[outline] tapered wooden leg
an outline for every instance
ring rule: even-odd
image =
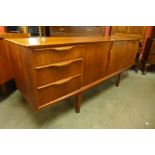
[[[142,62],[142,75],[146,75],[147,70],[147,66],[145,62]]]
[[[140,67],[140,52],[138,55],[137,53],[136,60],[134,67],[135,72],[138,73],[138,71]]]
[[[3,95],[7,95],[8,93],[8,92],[7,88],[5,84],[3,84],[2,83],[1,88]]]
[[[116,77],[116,79],[115,86],[118,87],[120,82],[121,73],[119,73]]]
[[[137,63],[134,67],[135,73],[138,73],[139,65]]]
[[[76,97],[76,101],[75,108],[76,113],[80,113],[80,109],[82,98],[82,94],[78,94]]]

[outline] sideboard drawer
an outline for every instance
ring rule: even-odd
[[[46,65],[59,62],[66,61],[74,59],[80,58],[84,57],[81,55],[83,55],[84,47],[81,45],[77,45],[75,46],[69,46],[50,48],[36,49],[36,51],[34,53],[34,63],[36,67],[42,65]]]
[[[79,89],[80,89],[81,85],[82,77],[80,73],[79,75],[77,75],[67,78],[51,83],[48,84],[41,87],[39,87],[37,88],[38,92],[39,106],[46,104],[50,102],[66,95],[70,93]]]
[[[77,58],[79,59],[69,60],[71,61],[66,61],[58,63],[56,63],[48,65],[37,67],[35,69],[36,76],[35,80],[38,87],[39,86],[49,83],[53,82],[69,77],[79,74],[82,74],[82,60],[84,59],[80,58]]]

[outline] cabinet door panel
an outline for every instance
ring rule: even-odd
[[[113,45],[111,51],[109,53],[109,60],[108,69],[107,73],[108,75],[118,71],[126,68],[132,65],[133,64],[134,64],[135,59],[138,48],[138,42],[128,41],[123,41],[119,42],[113,42]]]
[[[84,75],[83,84],[85,85],[95,81],[105,76],[107,71],[108,59],[108,55],[110,50],[111,44],[110,42],[106,42],[104,43],[95,43],[90,45],[86,45],[85,47],[84,62]]]

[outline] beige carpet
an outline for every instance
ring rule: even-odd
[[[23,98],[21,94],[18,90],[13,93],[7,98],[0,102],[0,128],[155,128],[155,72],[150,72],[146,75],[141,75],[141,71],[137,74],[132,70],[124,72],[119,87],[115,87],[114,82],[114,78],[111,79],[85,93],[80,113],[76,114],[73,107],[74,102],[74,98],[68,99],[61,102],[43,110],[39,112],[36,112],[31,109]]]

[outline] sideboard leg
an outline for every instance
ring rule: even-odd
[[[118,87],[120,82],[121,73],[119,73],[116,77],[116,79],[115,86]]]
[[[139,66],[137,65],[133,66],[135,67],[134,70],[135,68],[135,73],[138,73],[138,70]]]
[[[136,58],[135,62],[136,60],[134,67],[135,72],[136,72],[137,74],[140,67],[140,53],[138,53],[136,57]]]
[[[3,95],[7,95],[8,93],[8,92],[7,88],[5,84],[3,84],[2,83],[1,88]]]
[[[147,66],[145,62],[142,62],[142,75],[146,75],[147,70]]]
[[[76,102],[75,107],[76,113],[80,113],[80,109],[82,98],[82,94],[78,94],[76,97]]]

